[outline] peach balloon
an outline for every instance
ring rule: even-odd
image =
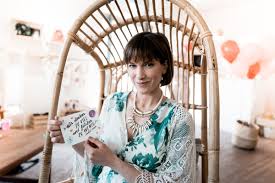
[[[191,51],[193,49],[193,45],[191,41],[189,44],[189,50],[188,47],[188,43],[185,43],[184,46],[185,51]]]
[[[221,49],[223,57],[230,63],[234,63],[233,62],[237,57],[240,52],[240,50],[238,44],[233,40],[229,40],[225,41],[221,46]]]
[[[261,70],[260,75],[261,75],[263,79],[268,79],[270,76],[275,75],[275,59],[269,61],[267,62],[263,62],[265,63],[261,64]]]
[[[266,60],[265,55],[265,51],[262,47],[255,43],[250,43],[248,44],[247,44],[242,47],[241,46],[241,51],[238,57],[238,61],[239,60],[245,64],[249,66],[254,64],[259,61],[262,62],[264,62]]]
[[[241,78],[246,78],[247,71],[249,67],[250,66],[244,63],[246,62],[244,62],[238,58],[231,64],[230,65],[231,71],[233,75],[238,77]]]
[[[249,69],[247,73],[247,78],[249,79],[253,79],[257,76],[260,71],[261,67],[260,62],[262,61],[259,61],[254,64],[250,65]]]

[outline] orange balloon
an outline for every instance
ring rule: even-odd
[[[186,51],[191,51],[193,49],[193,45],[191,41],[190,43],[189,46],[189,50],[188,47],[188,43],[185,44],[184,47]]]
[[[221,45],[221,49],[223,57],[228,61],[230,62],[228,63],[233,63],[234,59],[235,60],[238,55],[240,51],[238,44],[233,40],[229,40],[225,42]]]
[[[257,62],[254,64],[250,65],[249,69],[247,73],[247,78],[252,79],[254,79],[260,71],[261,67],[260,68],[260,64],[261,63]]]

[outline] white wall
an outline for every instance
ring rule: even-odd
[[[0,46],[0,105],[20,105],[25,113],[43,113],[49,111],[54,82],[54,78],[58,63],[58,59],[47,59],[47,52],[50,48],[44,42],[49,41],[52,35],[53,29],[62,29],[65,35],[68,29],[72,24],[75,19],[92,1],[74,1],[62,0],[56,1],[52,0],[46,1],[28,0],[24,1],[10,0],[0,6],[0,33],[1,37]],[[65,86],[61,87],[64,93],[61,97],[61,104],[68,99],[79,99],[82,104],[90,106],[95,105],[94,97],[98,91],[94,88],[98,81],[96,73],[95,69],[96,65],[87,61],[92,60],[82,52],[78,50],[74,50],[74,52],[70,58],[71,65],[79,65],[79,60],[83,63],[87,69],[80,79],[85,82],[80,86],[76,83],[71,83],[71,87]],[[15,19],[22,20],[39,24],[42,28],[42,35],[41,40],[33,40],[17,38],[13,33],[12,22]],[[54,48],[58,50],[55,54],[59,54],[62,45],[50,45],[52,50]],[[96,76],[92,76],[88,73],[94,73]],[[72,79],[67,77],[70,83]],[[92,81],[96,84],[90,85]]]
[[[213,32],[217,31],[217,29],[223,29],[224,33],[227,38],[233,38],[241,42],[263,39],[266,36],[274,36],[275,25],[271,23],[275,14],[273,10],[275,3],[274,1],[266,0],[191,0],[194,4],[200,11],[203,15],[212,31]]]
[[[256,43],[272,54],[273,62],[275,62],[275,52],[273,51],[275,48],[275,24],[271,23],[275,14],[274,10],[275,2],[268,0],[213,0],[190,0],[201,13],[205,19],[209,27],[213,34],[216,48],[219,65],[220,85],[221,129],[228,131],[232,131],[233,124],[238,119],[249,121],[251,121],[255,115],[263,114],[265,112],[275,114],[275,89],[274,85],[275,81],[274,75],[270,78],[263,79],[259,78],[255,80],[241,79],[231,74],[230,68],[230,64],[222,57],[220,47],[223,42],[229,39],[236,41],[241,49],[240,52],[242,52],[242,47],[251,43]],[[222,32],[223,35],[218,35]],[[275,68],[272,72],[275,73]]]
[[[76,1],[78,0],[50,0],[46,1],[30,0],[21,1],[15,0],[9,0],[2,4],[0,8],[0,33],[1,37],[0,46],[0,104],[4,99],[5,104],[14,103],[21,103],[25,111],[30,112],[44,112],[49,110],[50,103],[53,84],[53,74],[50,70],[56,70],[56,62],[48,62],[37,57],[39,51],[33,49],[44,46],[37,42],[28,43],[29,47],[25,47],[10,38],[10,19],[15,18],[35,22],[42,25],[46,36],[42,39],[49,39],[51,31],[55,28],[60,28],[65,32],[71,25],[73,21],[92,1],[88,0]],[[259,42],[265,45],[265,38],[272,40],[275,36],[275,24],[272,23],[275,16],[275,12],[273,10],[275,2],[268,0],[190,0],[201,13],[205,19],[214,35],[220,69],[221,122],[221,129],[228,131],[232,131],[232,123],[237,119],[241,118],[246,120],[250,119],[253,110],[262,111],[268,104],[270,112],[274,112],[275,96],[267,99],[275,89],[273,88],[274,79],[254,81],[240,79],[227,74],[228,64],[221,56],[220,49],[220,44],[227,39],[232,39],[237,41],[240,46],[244,45],[251,42]],[[78,98],[84,103],[92,106],[96,88],[88,84],[98,81],[98,79],[88,80],[94,77],[88,74],[94,71],[94,65],[89,65],[90,70],[84,78],[86,78],[86,84],[80,88],[76,85],[63,87],[62,98]],[[10,69],[14,70],[18,69],[16,79],[11,84],[6,77]],[[223,30],[223,35],[218,37],[217,33],[219,30]],[[37,56],[29,56],[25,53],[35,53]],[[6,96],[1,98],[1,96],[4,90]],[[8,87],[14,87],[12,90]]]

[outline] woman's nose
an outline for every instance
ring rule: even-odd
[[[142,67],[138,67],[137,70],[137,71],[136,75],[138,79],[142,79],[145,78],[145,73],[143,68]]]

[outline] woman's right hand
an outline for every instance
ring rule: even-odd
[[[56,116],[54,120],[49,120],[48,123],[48,127],[47,127],[50,134],[51,140],[51,142],[56,143],[64,143],[64,139],[62,134],[61,131],[60,125],[62,124],[61,121],[58,120],[58,116],[57,118]]]

